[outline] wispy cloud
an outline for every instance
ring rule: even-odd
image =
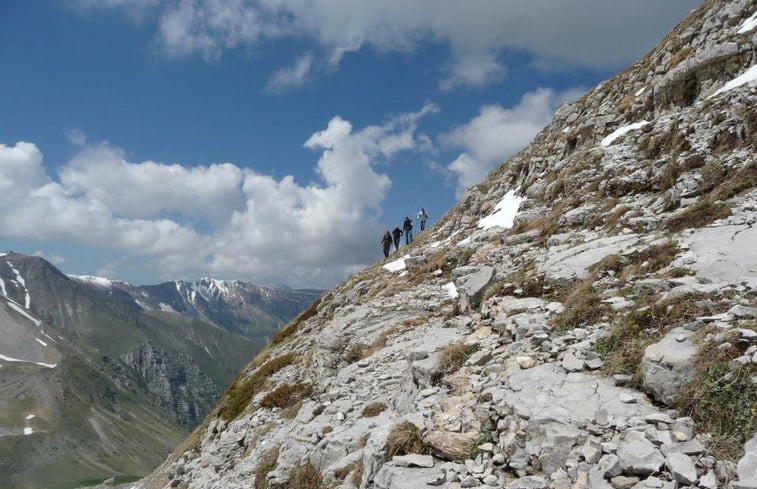
[[[271,76],[266,87],[266,91],[270,93],[280,93],[303,86],[307,81],[312,69],[314,59],[312,54],[308,53],[298,58],[292,66],[279,70]]]

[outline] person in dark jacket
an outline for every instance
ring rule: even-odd
[[[392,237],[389,231],[387,230],[382,238],[383,252],[386,258],[387,256],[388,258],[390,250],[392,242]]]
[[[413,223],[412,221],[407,215],[403,223],[403,230],[405,235],[406,241],[406,245],[409,245],[413,240],[413,233],[412,235]]]
[[[399,227],[395,227],[392,233],[395,250],[398,250],[400,241],[400,237],[401,237],[403,233],[401,229]]]

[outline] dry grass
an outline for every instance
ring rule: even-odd
[[[716,220],[724,218],[730,215],[731,211],[729,207],[722,203],[714,203],[706,199],[698,202],[687,207],[682,211],[673,216],[666,221],[665,227],[673,232],[678,232],[690,228],[697,228],[705,226]]]
[[[262,455],[259,460],[255,470],[255,489],[268,489],[268,483],[266,477],[268,473],[275,469],[278,459],[279,451],[279,447],[277,446],[271,448]]]
[[[622,205],[608,215],[604,222],[604,228],[607,230],[611,230],[615,228],[623,215],[632,210],[632,207],[628,205]]]
[[[691,46],[686,46],[673,54],[670,60],[670,65],[669,69],[675,68],[678,64],[689,56],[692,50]]]
[[[376,402],[369,404],[363,409],[362,413],[362,417],[373,417],[377,416],[382,412],[386,410],[387,408],[386,404],[379,402]]]
[[[403,321],[400,325],[396,325],[381,332],[369,346],[361,343],[355,344],[343,355],[344,360],[350,363],[369,357],[379,350],[385,347],[390,336],[413,327],[417,324],[423,324],[426,320],[425,318],[421,323],[417,323],[415,320],[420,318],[415,318]]]
[[[357,464],[352,474],[351,481],[354,486],[359,488],[361,486],[363,475],[364,469],[364,465],[362,459],[360,459]]]
[[[622,280],[627,280],[631,277],[639,275],[645,275],[657,272],[666,267],[674,260],[678,250],[678,244],[674,241],[668,241],[658,245],[654,245],[639,251],[637,251],[628,256],[627,263],[621,274]]]
[[[351,472],[357,467],[358,463],[355,462],[338,469],[334,470],[333,474],[335,479],[339,481],[344,481],[347,475]]]
[[[267,394],[261,399],[260,406],[268,408],[288,408],[293,406],[303,399],[312,395],[312,385],[304,383],[297,383],[295,384],[283,384]]]
[[[256,393],[260,391],[269,377],[278,371],[294,362],[298,356],[295,353],[291,352],[270,360],[262,365],[250,376],[242,381],[239,377],[235,379],[226,391],[220,403],[219,416],[228,421],[234,420],[242,413]]]
[[[591,324],[596,321],[601,317],[603,309],[599,296],[593,284],[594,278],[592,273],[588,278],[575,284],[563,294],[564,298],[561,302],[563,301],[564,311],[555,317],[552,321],[561,331],[566,331],[587,324]]]
[[[757,372],[757,367],[753,364],[739,365],[732,369],[730,362],[735,358],[743,354],[743,350],[733,346],[729,348],[720,348],[718,343],[700,341],[704,334],[699,334],[699,353],[695,378],[680,391],[674,402],[674,407],[680,410],[682,415],[692,417],[697,424],[698,429],[710,433],[713,438],[709,448],[720,458],[736,461],[743,452],[743,444],[752,437],[757,425],[757,397],[751,379]],[[729,339],[732,345],[739,345],[738,338],[733,337]]]
[[[270,340],[270,345],[276,345],[291,337],[299,328],[303,322],[311,318],[317,314],[317,309],[321,302],[321,297],[312,303],[308,308],[301,313],[293,320],[273,335]]]
[[[467,345],[462,342],[456,342],[445,346],[440,351],[438,355],[437,360],[432,377],[432,382],[437,383],[445,376],[458,371],[464,365],[467,360],[478,348],[474,345]]]
[[[295,466],[291,471],[289,480],[287,485],[287,489],[326,489],[320,470],[316,466],[311,463],[301,465]]]
[[[408,421],[404,421],[393,426],[387,438],[386,444],[384,448],[386,459],[390,460],[397,455],[405,455],[413,453],[418,454],[429,454],[429,449],[423,441],[421,434],[418,428],[412,423]]]

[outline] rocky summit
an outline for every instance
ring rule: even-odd
[[[390,489],[491,487],[540,489],[721,487],[757,488],[757,440],[755,432],[757,364],[757,84],[757,2],[750,0],[707,0],[639,62],[558,111],[552,122],[525,148],[467,193],[458,205],[394,256],[350,277],[273,336],[265,350],[239,374],[203,424],[152,475],[136,484],[139,489],[334,488]]]

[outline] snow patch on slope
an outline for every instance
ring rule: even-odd
[[[709,99],[718,95],[725,92],[732,90],[740,86],[751,82],[757,80],[757,65],[753,65],[751,68],[741,75],[728,82],[724,86],[708,97]]]
[[[34,364],[48,368],[55,368],[58,364],[49,364],[41,362],[36,362],[19,359],[0,354],[0,360],[8,362],[30,363]]]
[[[68,275],[69,278],[101,287],[106,288],[111,288],[113,284],[111,280],[106,278],[88,275]]]
[[[603,147],[607,147],[614,141],[618,138],[625,134],[629,132],[646,126],[649,122],[643,119],[642,121],[621,127],[617,129],[607,136],[601,140],[600,145]]]
[[[405,255],[397,260],[391,262],[384,265],[383,268],[391,272],[397,272],[406,269],[405,259],[409,257],[409,255]]]
[[[512,227],[514,219],[518,212],[521,203],[527,199],[516,195],[514,190],[510,190],[499,202],[492,213],[488,216],[481,219],[478,223],[479,228],[488,229],[496,226],[508,229]]]
[[[739,34],[743,34],[749,32],[754,29],[757,25],[757,11],[752,16],[744,21],[739,28],[737,32]]]

